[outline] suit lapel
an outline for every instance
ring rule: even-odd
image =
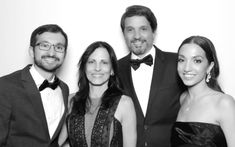
[[[29,71],[30,67],[29,65],[23,69],[22,72],[22,79],[23,85],[28,96],[33,106],[35,112],[35,116],[38,117],[38,120],[41,121],[43,127],[46,133],[44,135],[50,138],[48,128],[46,119],[43,106],[41,99],[41,97],[36,85]],[[30,109],[29,111],[31,111]]]
[[[155,98],[154,96],[156,96],[159,88],[159,85],[161,85],[161,80],[164,75],[162,74],[164,73],[162,69],[164,68],[164,56],[160,50],[155,46],[154,45],[155,50],[156,50],[154,66],[152,79],[150,91],[148,104],[146,116],[147,119],[147,116],[151,110],[152,105],[152,101],[156,99]]]

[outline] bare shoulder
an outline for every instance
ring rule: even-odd
[[[234,109],[235,111],[235,99],[231,96],[227,94],[221,93],[220,92],[217,96],[216,101],[217,99],[216,103],[216,107],[217,105],[219,109],[223,111],[223,110]]]
[[[130,97],[126,95],[122,95],[118,105],[116,113],[115,112],[115,117],[122,123],[125,121],[123,120],[130,119],[130,116],[132,119],[135,114],[135,110],[133,102],[131,98],[132,97]]]
[[[126,95],[122,95],[119,103],[122,105],[132,105],[133,103],[131,98],[130,97]]]

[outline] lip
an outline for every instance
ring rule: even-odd
[[[53,63],[58,60],[56,58],[46,57],[44,58],[43,58],[46,62],[51,63]]]
[[[186,79],[190,79],[196,76],[197,75],[193,74],[183,73],[184,78]]]
[[[92,73],[94,74],[90,74],[95,77],[100,77],[104,75],[101,73]]]

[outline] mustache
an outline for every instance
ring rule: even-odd
[[[41,59],[48,58],[53,58],[58,61],[61,60],[59,58],[55,56],[46,55],[41,57],[43,58]]]
[[[130,41],[133,43],[134,43],[138,41],[143,42],[146,40],[144,39],[134,39]]]

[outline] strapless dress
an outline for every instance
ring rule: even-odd
[[[173,125],[171,135],[171,147],[227,147],[227,145],[225,137],[223,132],[220,126],[215,124],[199,122],[175,122]]]

